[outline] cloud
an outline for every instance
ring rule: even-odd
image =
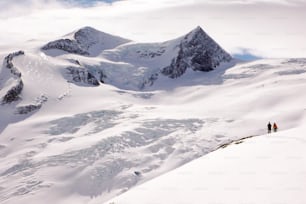
[[[119,0],[16,0],[12,1],[4,0],[0,2],[0,18],[10,18],[18,16],[22,16],[30,14],[30,13],[39,11],[44,10],[50,10],[62,8],[68,9],[74,7],[87,7],[96,6],[113,3]]]
[[[300,3],[305,3],[304,0],[194,0],[198,3],[203,2],[201,3],[219,4],[228,5],[233,4],[231,5],[238,4],[272,4],[285,5],[290,6],[288,5],[295,6],[302,4]]]
[[[60,2],[68,4],[75,6],[94,6],[98,5],[102,3],[102,4],[109,3],[113,3],[117,1],[120,1],[118,0],[57,0]]]
[[[48,9],[57,8],[61,6],[59,2],[50,0],[15,0],[13,1],[0,1],[0,17],[1,19],[5,19],[15,17],[26,15],[34,11],[40,10],[43,9]]]
[[[138,41],[165,41],[183,35],[199,25],[225,49],[234,53],[242,47],[257,56],[270,57],[301,57],[306,56],[306,46],[303,42],[306,35],[306,29],[301,19],[306,19],[306,3],[300,0],[187,0],[183,1],[171,0],[133,0],[117,1],[112,3],[96,2],[90,6],[82,4],[75,4],[67,1],[35,0],[17,0],[13,1],[0,1],[0,27],[3,28],[0,34],[0,44],[14,44],[20,46],[22,42],[31,39],[39,39],[44,43],[84,26],[91,26],[103,31]]]

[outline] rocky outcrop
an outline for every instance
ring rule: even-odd
[[[13,62],[13,58],[18,56],[26,54],[23,52],[25,51],[20,51],[12,53],[5,57],[4,62],[4,66],[9,69],[10,69],[10,72],[15,76],[19,78],[21,77],[21,72],[14,66]]]
[[[80,46],[75,40],[65,39],[61,39],[59,40],[58,40],[50,42],[44,46],[43,45],[42,50],[58,49],[61,50],[65,51],[69,53],[77,54],[82,55],[89,55],[89,53]]]
[[[98,86],[101,84],[99,83],[104,83],[103,78],[105,77],[102,71],[97,71],[91,70],[87,68],[81,67],[67,67],[67,71],[66,76],[68,77],[68,81],[75,83],[78,85],[82,84],[87,85],[94,86]]]
[[[225,51],[198,26],[196,29],[186,35],[181,41],[179,48],[178,55],[174,58],[172,60],[170,65],[162,69],[161,73],[171,78],[176,78],[182,76],[186,72],[187,68],[191,68],[195,71],[205,71],[203,72],[211,71],[223,62],[228,62],[232,60],[232,57]]]
[[[165,47],[161,46],[163,47],[160,47],[156,49],[157,48],[150,50],[137,50],[136,53],[138,53],[140,58],[153,58],[158,57],[164,54],[166,50],[165,51]]]
[[[158,73],[154,73],[156,74],[153,74],[149,77],[145,79],[144,79],[143,83],[140,84],[139,89],[141,90],[145,88],[146,87],[152,86],[154,83],[158,78],[159,74]]]
[[[16,113],[17,114],[27,114],[36,110],[40,109],[42,105],[35,105],[31,104],[29,105],[18,107],[17,106]]]
[[[12,103],[12,102],[20,100],[20,95],[22,91],[24,86],[23,82],[21,78],[21,72],[14,66],[13,61],[14,57],[21,56],[19,55],[24,55],[24,53],[23,51],[20,51],[12,53],[5,57],[4,62],[4,67],[5,67],[10,70],[10,72],[15,81],[13,86],[9,89],[3,97],[2,100],[2,105]]]
[[[26,105],[17,107],[15,113],[18,114],[28,114],[34,111],[38,110],[42,107],[43,103],[44,103],[49,99],[45,96],[43,95],[37,98],[35,103],[33,104]]]
[[[161,72],[163,74],[170,77],[171,78],[175,78],[179,77],[184,74],[189,65],[187,61],[187,59],[185,59],[185,56],[183,51],[182,44],[180,45],[180,49],[178,53],[177,57],[172,59],[170,66],[163,68]]]
[[[2,99],[2,105],[5,104],[11,103],[15,101],[17,101],[21,99],[20,95],[23,89],[24,84],[23,83],[21,79],[18,79],[17,81],[17,85],[16,85],[9,89],[5,95]]]

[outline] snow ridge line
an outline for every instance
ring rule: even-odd
[[[246,140],[254,137],[261,136],[259,135],[253,135],[249,136],[243,137],[242,138],[235,140],[231,140],[230,142],[223,144],[216,148],[217,149],[213,151],[219,150],[219,149],[228,147],[229,145],[236,144],[240,144],[244,142],[244,140]]]

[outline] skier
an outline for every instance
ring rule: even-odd
[[[269,133],[271,133],[272,126],[270,122],[267,124],[268,132]]]
[[[276,123],[274,121],[273,128],[274,132],[277,132],[278,127]]]

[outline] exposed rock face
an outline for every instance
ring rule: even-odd
[[[103,79],[104,75],[103,75],[102,71],[97,72],[95,73],[91,73],[94,72],[86,68],[76,67],[68,67],[67,70],[68,71],[67,74],[70,79],[69,81],[74,82],[78,84],[82,84],[94,86],[99,86],[101,81],[102,84],[103,83],[104,83]]]
[[[13,58],[21,55],[25,55],[23,51],[20,51],[12,53],[5,57],[4,62],[4,66],[8,69],[9,69],[11,74],[15,81],[15,85],[12,86],[7,92],[2,99],[2,104],[5,104],[12,103],[12,102],[20,100],[20,95],[22,91],[24,86],[23,82],[21,78],[21,72],[14,66],[13,62]]]
[[[166,51],[164,46],[161,46],[161,47],[150,50],[137,50],[136,53],[138,53],[140,58],[153,58],[158,57],[164,54],[165,52]]]
[[[23,89],[23,83],[21,79],[20,79],[18,80],[17,81],[17,85],[12,87],[6,94],[3,98],[2,100],[2,104],[6,104],[11,103],[15,101],[17,101],[21,99],[20,95]]]
[[[184,74],[189,65],[186,58],[185,57],[183,50],[182,43],[180,46],[180,49],[177,57],[172,59],[170,66],[166,67],[161,71],[162,73],[163,74],[170,77],[171,78],[177,78]]]
[[[139,89],[141,90],[148,86],[152,86],[154,83],[158,78],[159,74],[157,73],[153,74],[149,77],[150,78],[145,79],[141,85],[140,85]]]
[[[36,110],[40,109],[42,105],[41,104],[39,105],[35,105],[31,104],[26,106],[17,107],[16,112],[18,114],[27,114]]]
[[[24,106],[20,106],[16,108],[16,114],[27,114],[40,109],[42,107],[43,103],[44,103],[49,99],[46,96],[42,95],[41,96],[37,98],[35,103],[33,104],[26,105]]]
[[[223,62],[228,62],[233,58],[225,51],[198,26],[197,28],[185,36],[182,40],[179,46],[179,50],[178,54],[176,58],[172,59],[170,66],[163,68],[161,72],[165,75],[171,78],[175,78],[179,77],[184,74],[188,67],[196,71],[210,71],[212,70]]]
[[[57,49],[62,50],[67,52],[70,53],[82,55],[89,55],[89,53],[80,46],[76,41],[68,39],[62,39],[58,40],[50,42],[41,48],[44,50],[55,49]]]
[[[19,78],[21,77],[21,72],[15,67],[14,66],[12,60],[13,62],[13,58],[18,56],[26,54],[23,52],[25,51],[20,51],[12,53],[5,57],[4,62],[6,68],[10,69],[11,73],[15,76]]]

